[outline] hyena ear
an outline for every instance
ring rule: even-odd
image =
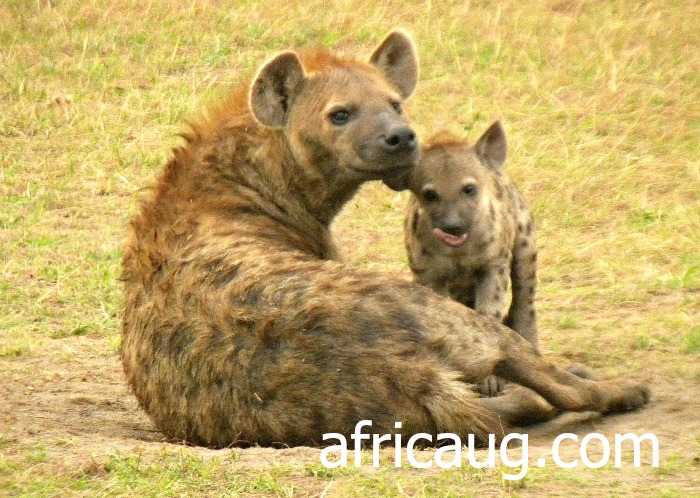
[[[262,125],[273,128],[279,128],[285,125],[288,118],[288,111],[293,94],[306,77],[300,60],[296,53],[287,50],[275,56],[261,67],[251,85],[249,96],[249,106],[253,115]]]
[[[478,140],[475,145],[475,150],[478,157],[492,169],[496,170],[500,169],[505,162],[507,155],[507,142],[505,132],[500,121],[495,121]]]
[[[399,29],[390,33],[375,50],[369,60],[382,71],[390,83],[396,87],[404,99],[410,96],[416,87],[418,76],[418,60],[414,43],[408,34]]]

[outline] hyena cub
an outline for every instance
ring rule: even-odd
[[[472,146],[447,134],[440,134],[432,138],[424,148],[422,157],[409,182],[412,193],[405,221],[405,240],[411,269],[416,281],[510,327],[538,349],[536,318],[534,303],[537,252],[533,217],[516,188],[502,170],[507,154],[506,136],[500,122],[495,122]],[[495,378],[489,378],[482,387],[482,393],[492,395],[501,390]],[[508,314],[504,317],[509,276],[512,283],[512,298]]]

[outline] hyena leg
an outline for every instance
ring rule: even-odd
[[[579,363],[575,363],[566,368],[566,371],[575,375],[578,377],[586,379],[598,381],[603,380],[603,377],[589,368],[584,365]]]
[[[510,266],[510,260],[503,262],[497,266],[484,270],[477,279],[475,290],[474,305],[474,309],[481,314],[489,317],[500,323],[503,321],[508,281],[508,277],[507,270]]]
[[[648,388],[636,382],[621,380],[610,380],[596,381],[583,378],[566,371],[558,369],[547,362],[518,337],[512,334],[504,351],[505,359],[498,363],[495,368],[496,374],[535,391],[557,409],[564,411],[594,411],[602,413],[630,411],[639,408],[648,402],[650,395]]]
[[[554,407],[541,396],[532,390],[525,387],[510,383],[504,390],[503,394],[497,397],[480,399],[482,406],[496,413],[506,426],[522,426],[549,421],[563,412]],[[581,378],[596,380],[602,379],[586,367],[580,364],[573,364],[565,370]]]
[[[545,422],[554,418],[562,412],[554,407],[542,397],[533,391],[527,388],[513,384],[509,384],[504,390],[503,394],[497,397],[483,398],[479,400],[482,406],[497,414],[505,426],[519,426],[528,425]]]
[[[481,314],[489,317],[500,323],[504,320],[503,319],[508,280],[507,279],[507,269],[510,265],[510,261],[504,261],[501,265],[488,269],[478,278],[475,290],[474,305],[474,309]],[[502,392],[505,384],[504,380],[494,375],[491,375],[485,379],[479,387],[479,392],[485,396],[496,396]]]
[[[534,302],[535,298],[537,249],[534,240],[529,240],[522,234],[516,242],[510,274],[512,290],[512,301],[504,324],[516,332],[532,344],[535,349],[539,351],[536,314]]]

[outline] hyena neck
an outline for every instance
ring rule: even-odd
[[[333,173],[338,170],[334,159],[325,160],[320,164],[306,164],[301,160],[296,159],[285,142],[286,155],[283,163],[278,164],[279,169],[270,173],[275,177],[281,179],[284,198],[291,200],[299,205],[305,214],[328,229],[335,217],[346,203],[355,195],[362,183],[360,180],[346,178]]]
[[[260,197],[290,213],[291,218],[328,229],[335,216],[357,191],[362,182],[339,177],[335,159],[326,150],[316,155],[313,160],[295,157],[284,131],[280,129],[267,129],[259,124],[244,105],[244,96],[239,90],[220,106],[212,108],[207,114],[192,124],[192,133],[183,134],[189,144],[177,152],[179,157],[172,169],[178,171],[188,170],[184,180],[197,185],[194,189],[217,192],[221,189],[236,188],[233,184],[237,184],[246,190],[258,192]],[[206,157],[208,165],[204,169],[214,168],[217,173],[205,172],[197,162],[197,156]],[[213,185],[217,178],[223,180],[223,185]]]
[[[329,184],[321,180],[322,181],[309,181],[310,186],[306,187],[300,184],[293,187],[296,194],[305,193],[301,197],[302,202],[310,216],[311,216],[328,229],[333,220],[347,202],[353,197],[360,187],[360,183],[346,184]]]
[[[216,193],[221,189],[229,193],[238,192],[247,200],[256,216],[263,214],[268,218],[267,227],[278,234],[274,237],[276,244],[289,244],[291,249],[308,253],[314,258],[327,259],[340,259],[330,232],[330,226],[336,214],[358,189],[359,182],[329,182],[319,174],[311,174],[294,159],[282,134],[272,132],[255,141],[240,140],[236,134],[232,134],[231,144],[222,143],[214,148],[222,155],[209,163],[223,166],[214,177],[219,179],[219,185],[203,184],[204,190]],[[230,208],[239,213],[241,196],[233,195],[236,201]],[[229,150],[236,150],[235,160],[227,164],[226,158]],[[246,209],[243,216],[248,216]]]
[[[170,181],[160,181],[161,196],[175,197],[179,201],[194,198],[211,198],[211,203],[200,201],[197,206],[211,206],[215,209],[240,211],[241,198],[251,204],[251,210],[259,214],[265,213],[272,225],[278,226],[281,234],[297,233],[293,246],[323,259],[335,259],[336,255],[329,228],[334,218],[343,206],[356,192],[361,182],[342,181],[332,175],[323,175],[315,168],[305,167],[295,159],[284,135],[278,130],[263,130],[247,113],[233,118],[217,115],[221,122],[207,123],[207,127],[196,126],[191,136],[186,136],[187,146],[176,150],[176,157],[167,169],[164,178]],[[287,240],[286,236],[280,235],[279,240]]]

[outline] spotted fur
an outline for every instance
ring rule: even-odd
[[[249,84],[245,83],[195,125],[133,217],[123,256],[124,301],[121,358],[128,383],[157,428],[172,440],[210,446],[323,444],[323,433],[351,434],[359,420],[373,420],[373,433],[394,433],[397,420],[403,422],[402,432],[474,434],[483,441],[489,433],[502,434],[506,423],[548,419],[561,410],[621,411],[645,404],[647,389],[633,382],[586,380],[556,369],[535,354],[525,341],[512,331],[420,285],[340,263],[329,231],[332,218],[363,182],[376,179],[392,184],[415,166],[418,152],[415,136],[401,113],[401,104],[416,85],[417,67],[414,45],[403,32],[394,32],[363,62],[322,51],[303,54],[283,51],[264,64]],[[530,388],[513,397],[481,398],[470,387],[495,372]]]
[[[464,141],[443,133],[433,137],[423,149],[422,157],[410,180],[412,195],[408,203],[405,221],[405,241],[410,266],[416,281],[510,327],[527,340],[537,351],[538,345],[535,300],[537,255],[534,219],[520,193],[502,169],[506,156],[506,138],[501,124],[496,121],[472,147]],[[511,285],[511,301],[506,315],[509,281]]]

